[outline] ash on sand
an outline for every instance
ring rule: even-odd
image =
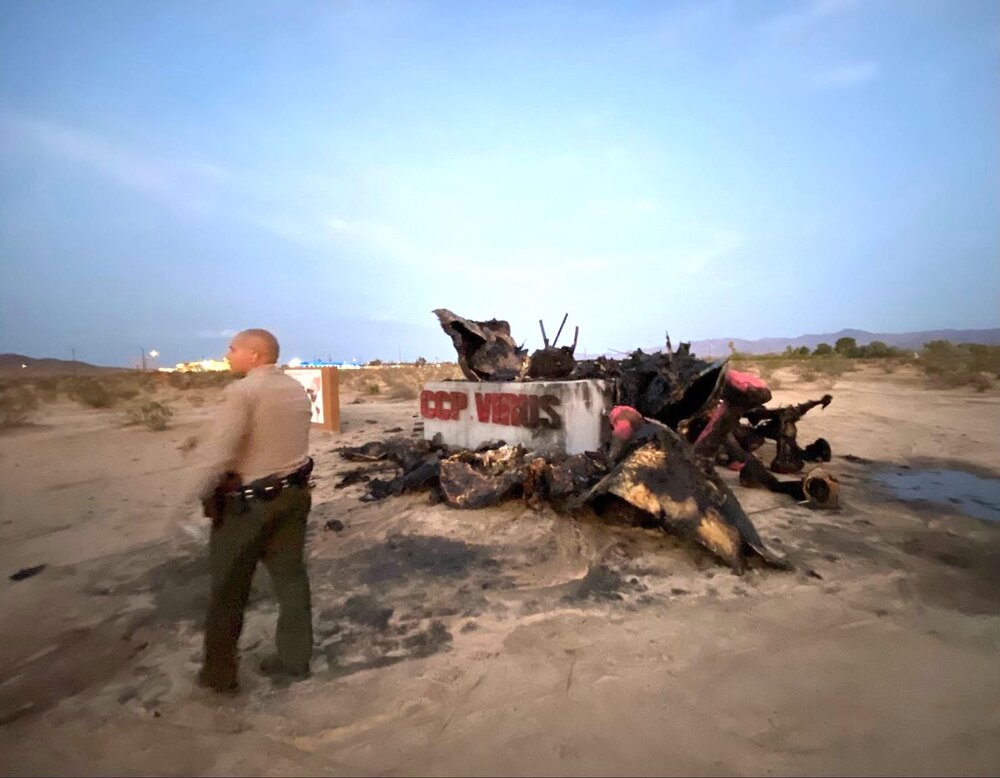
[[[326,453],[338,442],[316,432],[317,482],[307,544],[317,644],[314,678],[281,690],[256,672],[256,661],[273,651],[276,607],[263,569],[255,581],[242,642],[244,694],[222,701],[195,688],[208,579],[204,545],[189,542],[173,557],[163,541],[173,488],[193,470],[175,445],[204,424],[207,409],[179,409],[175,429],[156,434],[118,427],[98,413],[57,405],[44,425],[0,438],[0,482],[10,523],[0,526],[8,574],[45,563],[43,573],[7,584],[0,605],[0,742],[5,773],[361,774],[743,774],[996,774],[1000,759],[1000,671],[995,658],[1000,647],[1000,525],[963,516],[955,503],[917,505],[892,499],[872,473],[883,467],[955,467],[959,461],[993,473],[1000,458],[1000,398],[951,390],[920,397],[901,377],[863,368],[827,386],[784,381],[778,401],[789,406],[835,390],[835,403],[798,421],[802,436],[822,434],[858,461],[834,454],[843,507],[836,513],[807,510],[766,489],[739,489],[740,500],[764,541],[823,577],[752,569],[739,578],[701,548],[664,532],[610,521],[586,511],[574,519],[514,501],[476,511],[457,511],[414,494],[360,503],[364,482],[333,489],[350,464]],[[383,429],[412,426],[413,403],[371,399],[359,407],[345,391],[342,415],[358,446],[375,441]],[[757,451],[765,462],[777,454],[770,439]],[[730,489],[739,490],[737,473],[719,470]],[[333,518],[345,525],[339,532],[322,529]]]

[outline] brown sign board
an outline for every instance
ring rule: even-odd
[[[310,400],[313,426],[340,433],[339,382],[337,367],[309,367],[286,369],[284,373],[302,384]]]

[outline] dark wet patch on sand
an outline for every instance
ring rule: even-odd
[[[975,539],[929,531],[894,543],[895,547],[911,557],[926,562],[915,569],[913,582],[917,595],[928,604],[957,611],[969,615],[1000,614],[1000,553],[995,545],[983,543]]]

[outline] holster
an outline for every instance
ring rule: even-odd
[[[210,495],[202,499],[203,514],[214,521],[219,521],[222,517],[225,507],[227,495],[240,489],[242,485],[239,475],[235,472],[227,471],[219,479],[215,487]]]

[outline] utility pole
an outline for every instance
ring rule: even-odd
[[[401,345],[398,345],[398,364],[402,364],[401,353]]]
[[[76,375],[77,370],[76,357],[76,347],[71,347],[71,352],[72,374]]]
[[[146,361],[146,353],[144,347],[141,350],[141,371],[145,373],[147,368]]]

